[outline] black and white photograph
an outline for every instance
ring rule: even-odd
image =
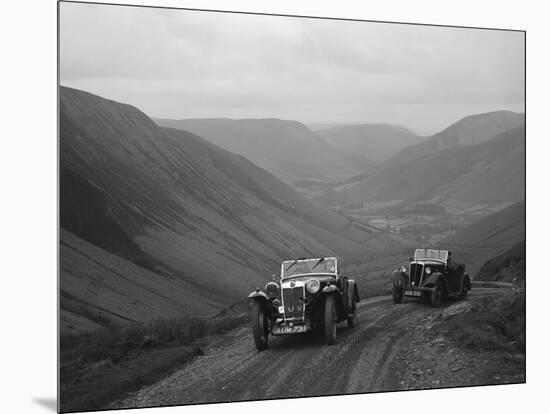
[[[61,1],[57,3],[58,46],[57,125],[58,220],[57,225],[58,411],[71,412],[239,402],[497,385],[525,384],[526,376],[526,32],[518,28],[481,27],[201,9]]]

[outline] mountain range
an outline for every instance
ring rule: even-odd
[[[431,137],[415,145],[406,148],[393,155],[388,162],[388,165],[404,164],[408,162],[422,157],[429,154],[433,154],[437,152],[462,146],[476,145],[493,138],[509,130],[522,126],[525,122],[525,114],[504,110],[486,113],[471,115],[463,118]]]
[[[405,200],[412,202],[425,201],[440,203],[450,199],[468,203],[512,203],[524,199],[525,163],[525,133],[522,114],[507,112],[499,112],[466,118],[424,142],[406,148],[379,166],[377,170],[354,183],[346,185],[338,191],[343,191],[351,202]],[[467,139],[463,136],[466,131],[474,131],[475,139]],[[496,136],[490,136],[496,131],[500,132]],[[496,120],[503,120],[501,124]]]

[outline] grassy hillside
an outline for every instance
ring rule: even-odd
[[[203,292],[195,286],[160,269],[156,272],[151,271],[93,245],[62,229],[60,233],[60,286],[61,328],[64,333],[76,332],[121,323],[175,317],[189,314],[212,315],[231,303],[222,297],[213,298],[210,292]]]
[[[354,125],[338,126],[317,131],[315,132],[322,137],[333,147],[349,155],[360,155],[366,158],[382,162],[402,149],[409,146],[417,144],[426,139],[416,135],[410,131],[404,128],[385,124],[362,124]]]
[[[237,120],[221,118],[215,119],[187,119],[179,120],[159,119],[155,120],[160,126],[193,132],[219,147],[244,156],[258,166],[266,170],[288,183],[306,180],[332,180],[355,175],[366,168],[367,160],[361,157],[354,156],[346,156],[327,144],[304,125],[296,121],[291,121],[276,119],[241,119]]]
[[[525,281],[525,241],[522,241],[503,253],[493,258],[485,263],[480,270],[475,280],[496,281],[512,282],[515,278],[520,281]]]
[[[188,132],[160,128],[136,108],[70,88],[61,88],[60,156],[61,162],[61,225],[63,229],[61,261],[68,271],[62,272],[63,293],[71,307],[62,306],[67,323],[77,327],[84,318],[90,326],[97,322],[96,308],[135,320],[148,316],[137,310],[158,307],[163,300],[179,303],[168,305],[178,313],[203,314],[244,298],[252,288],[262,286],[283,259],[304,256],[337,255],[349,261],[368,255],[382,254],[400,245],[398,240],[380,232],[374,233],[356,227],[348,218],[324,209],[306,200],[284,183],[244,158],[221,149]],[[126,276],[139,273],[131,264],[149,272],[137,278],[155,280],[158,291],[146,283],[136,290],[135,281]],[[110,269],[101,280],[101,267]],[[174,295],[161,296],[173,288]],[[150,296],[149,304],[139,301]]]

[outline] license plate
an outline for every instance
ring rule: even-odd
[[[405,293],[406,296],[417,296],[417,297],[421,296],[421,292],[419,291],[406,290]]]
[[[297,325],[293,326],[278,326],[274,327],[272,333],[275,335],[291,334],[296,333],[300,333],[307,332],[307,329],[308,330],[306,325]]]

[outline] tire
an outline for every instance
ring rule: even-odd
[[[443,287],[441,281],[437,281],[433,290],[430,295],[430,303],[432,307],[439,307],[442,301],[443,293]]]
[[[352,315],[350,316],[348,316],[347,321],[348,328],[354,328],[357,324],[357,315],[356,304],[354,301],[352,311]]]
[[[395,284],[394,283],[392,290],[392,296],[393,302],[394,304],[398,304],[402,302],[403,294],[403,288],[400,287]]]
[[[328,295],[325,300],[324,319],[324,326],[325,340],[328,345],[333,345],[336,341],[336,324],[337,326],[336,317],[337,317],[334,296]]]
[[[258,301],[255,301],[252,306],[251,311],[251,323],[253,336],[256,347],[258,351],[262,351],[266,349],[268,342],[268,328],[267,317],[264,305]]]

